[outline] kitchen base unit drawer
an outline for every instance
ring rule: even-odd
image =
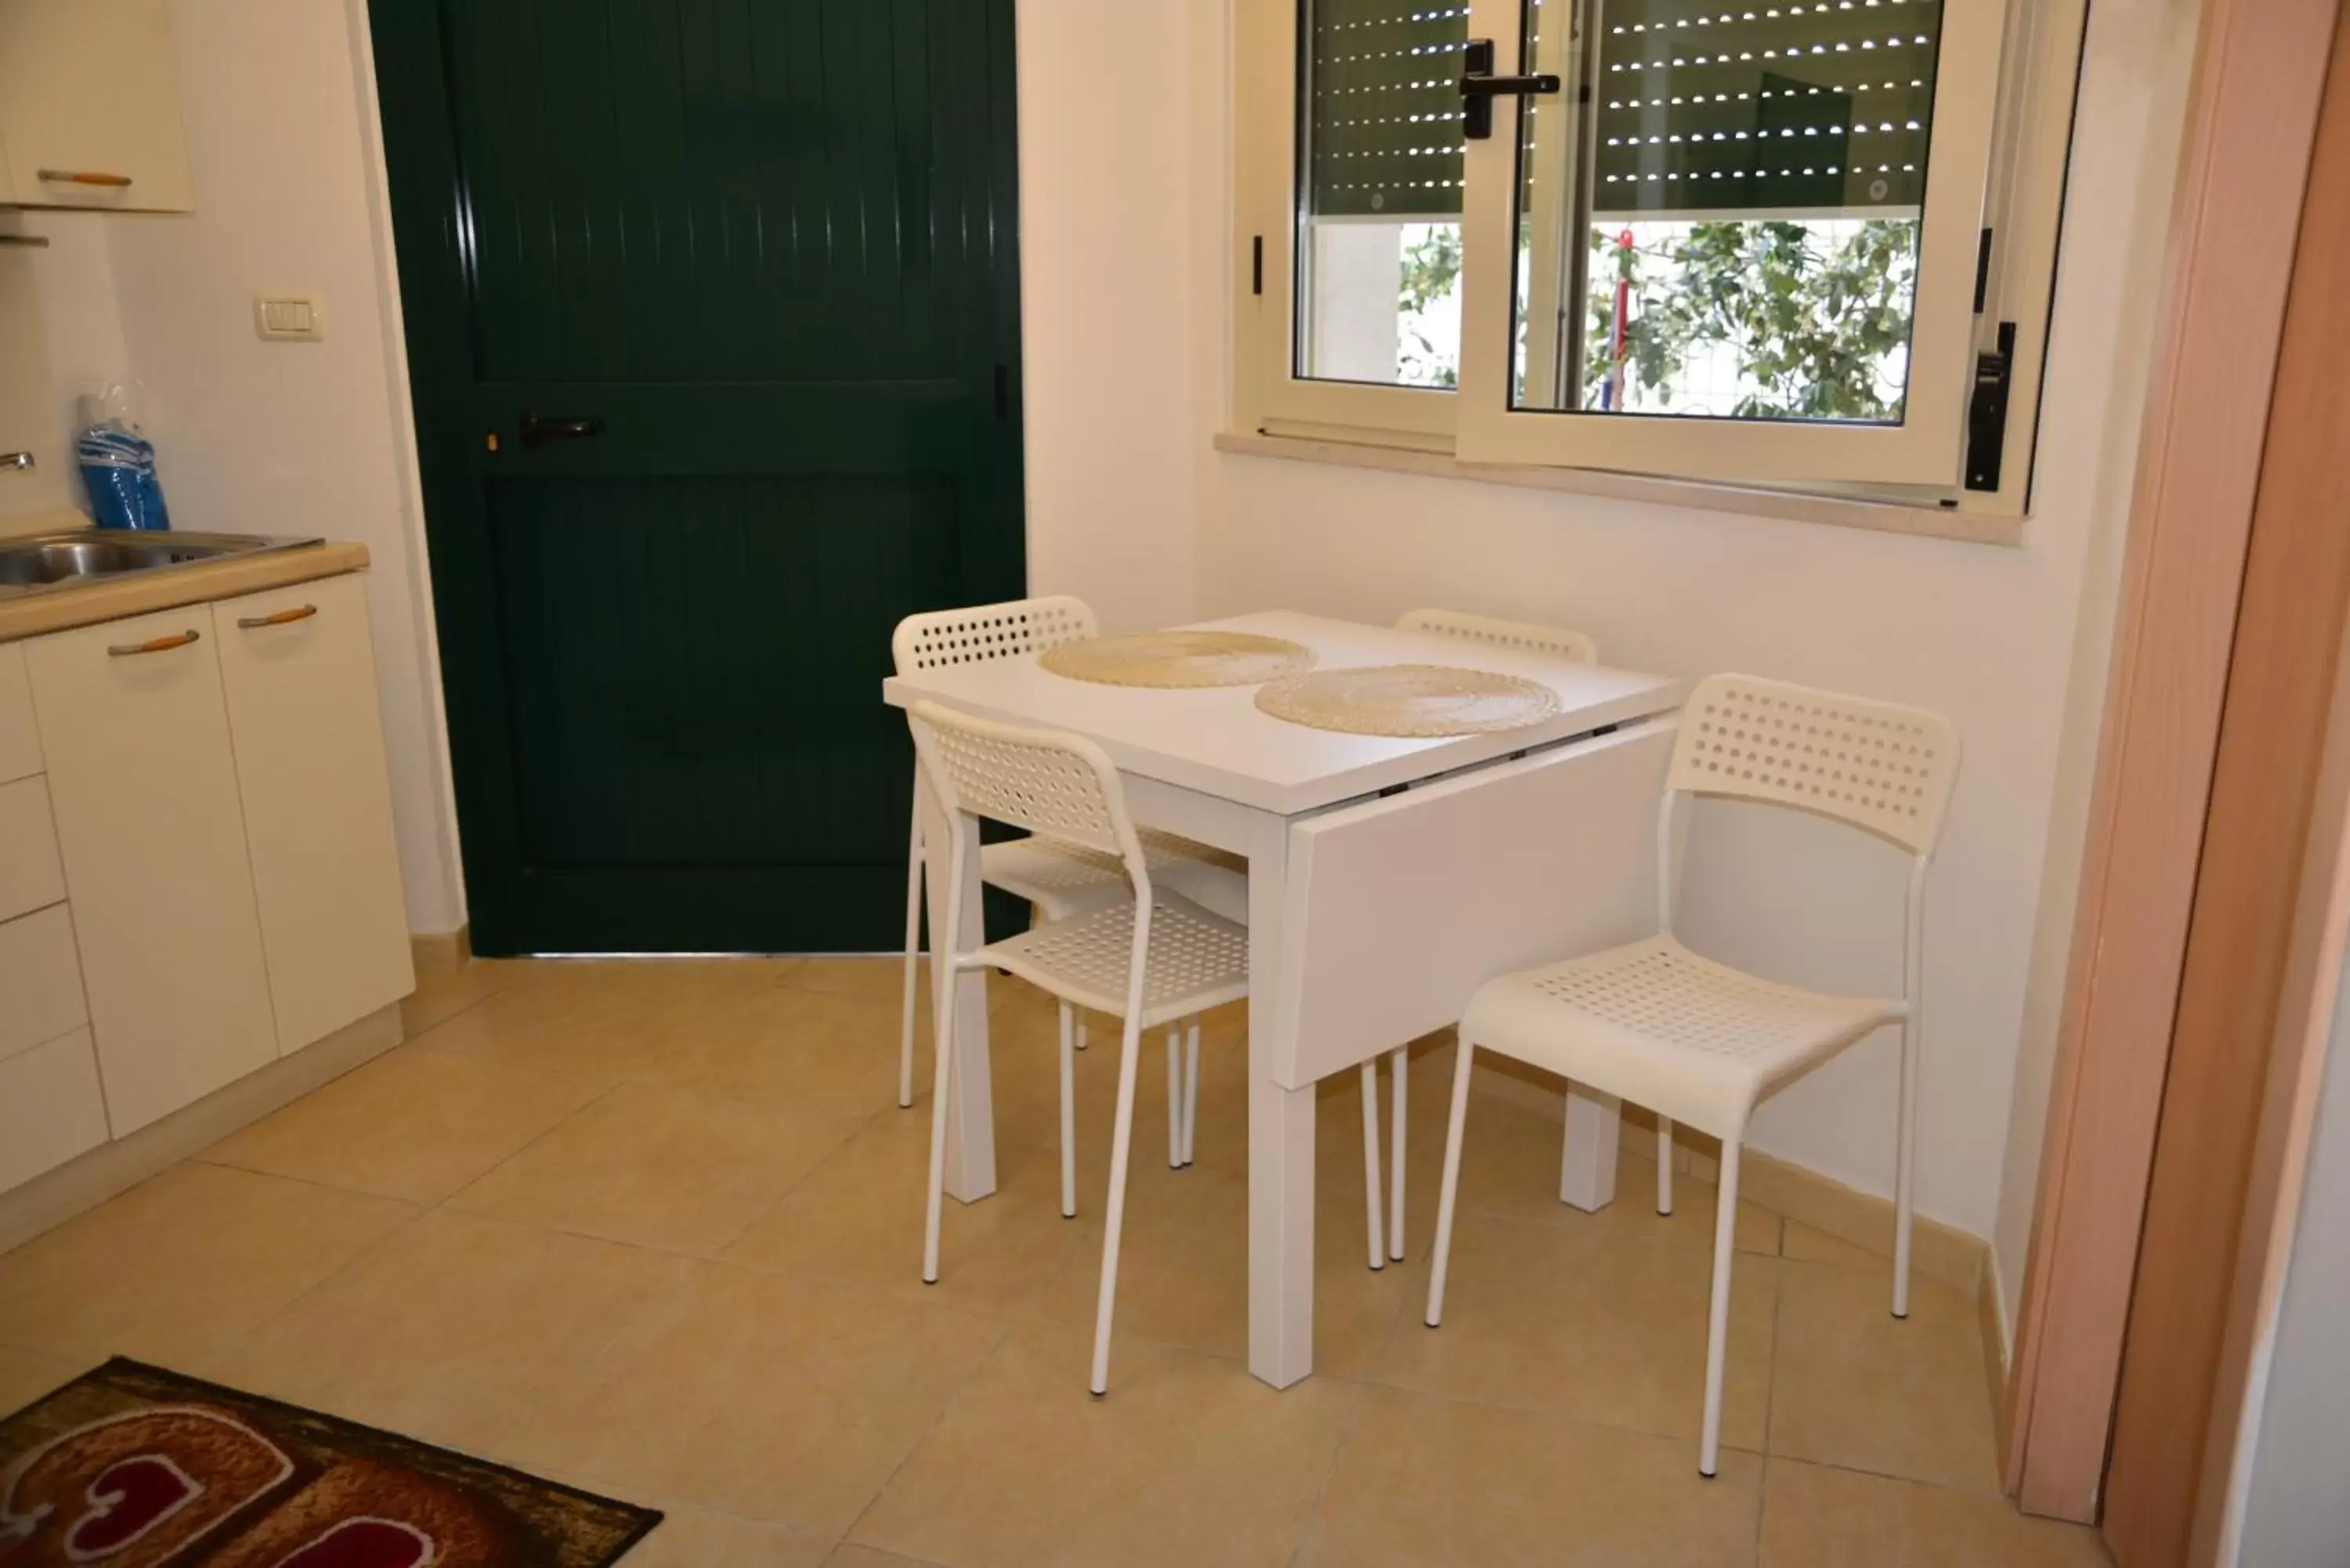
[[[68,906],[60,904],[0,924],[0,1062],[55,1038],[87,1023],[86,1004]]]
[[[0,786],[0,921],[64,900],[66,887],[47,784],[37,775]]]
[[[18,1186],[108,1141],[109,1129],[90,1032],[82,1028],[0,1062],[0,1191]]]
[[[43,761],[33,710],[28,678],[21,648],[14,644],[0,644],[0,784],[10,783],[43,771]]]

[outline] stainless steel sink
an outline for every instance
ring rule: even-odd
[[[0,540],[0,598],[68,589],[98,581],[161,571],[222,559],[271,553],[318,545],[321,539],[224,534],[112,531],[77,529]]]

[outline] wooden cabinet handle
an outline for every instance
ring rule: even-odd
[[[236,624],[240,628],[254,629],[293,623],[314,617],[318,613],[317,606],[307,604],[285,609],[264,616],[238,618]]]
[[[109,645],[107,650],[109,657],[126,657],[162,652],[188,646],[200,640],[200,632],[192,628],[179,633],[157,638],[140,642]]]
[[[41,182],[64,183],[116,188],[129,188],[133,182],[131,176],[106,171],[49,169],[38,169],[36,176]]]

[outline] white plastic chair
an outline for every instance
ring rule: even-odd
[[[1104,1245],[1090,1385],[1095,1395],[1105,1393],[1141,1033],[1159,1025],[1189,1020],[1192,1071],[1188,1091],[1177,1094],[1170,1033],[1170,1143],[1188,1151],[1196,1109],[1197,1015],[1248,993],[1248,929],[1152,883],[1150,865],[1129,817],[1117,769],[1097,745],[1081,737],[998,724],[924,701],[914,705],[909,718],[926,778],[947,815],[952,838],[948,920],[939,940],[949,974],[978,967],[1008,970],[1060,1000],[1060,1098],[1063,1214],[1075,1215],[1072,1009],[1083,1007],[1123,1019]],[[983,816],[1116,857],[1132,897],[966,952],[960,931],[964,855]],[[937,1281],[954,1008],[935,1009],[937,1047],[923,1271],[926,1282]]]
[[[1672,1128],[1677,1120],[1719,1137],[1721,1152],[1700,1472],[1716,1474],[1742,1141],[1752,1110],[1766,1096],[1887,1023],[1901,1025],[1893,1315],[1908,1315],[1925,880],[1960,760],[1959,738],[1948,720],[1931,712],[1743,676],[1722,674],[1701,682],[1686,704],[1658,825],[1659,934],[1639,942],[1489,981],[1474,994],[1461,1021],[1426,1323],[1440,1324],[1473,1053],[1494,1050],[1657,1112],[1659,1212],[1670,1213]],[[1691,952],[1672,936],[1675,817],[1682,795],[1730,797],[1800,808],[1853,826],[1910,851],[1901,998],[1849,997],[1808,992],[1749,975]]]
[[[1553,654],[1581,663],[1597,663],[1599,655],[1595,640],[1581,631],[1434,608],[1409,610],[1396,622],[1399,630],[1427,632],[1474,642]],[[1391,1052],[1390,1187],[1386,1207],[1387,1255],[1397,1262],[1405,1257],[1405,1198],[1409,1046]],[[1377,1122],[1377,1064],[1375,1059],[1364,1062],[1360,1068],[1365,1123],[1373,1270],[1381,1268],[1378,1240],[1381,1229]]]
[[[915,615],[899,622],[892,637],[893,661],[898,674],[1009,659],[1097,634],[1093,611],[1081,600],[1071,596],[1051,596]],[[981,851],[983,879],[1035,906],[1039,920],[1055,921],[1129,898],[1125,872],[1115,856],[1043,834],[1026,839],[987,845]],[[1174,835],[1149,832],[1141,836],[1155,875],[1166,885],[1230,919],[1246,922],[1246,875],[1220,861],[1214,850]],[[918,766],[910,841],[899,1094],[901,1107],[913,1105],[913,1038],[924,861],[921,825],[920,771]],[[1078,1021],[1078,1049],[1085,1046],[1085,1023]]]

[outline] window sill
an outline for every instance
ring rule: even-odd
[[[2021,546],[2025,520],[2022,517],[1943,507],[1867,501],[1591,470],[1469,464],[1443,452],[1324,439],[1228,431],[1214,436],[1214,449],[1230,453],[1291,460],[1613,498],[1698,510],[1775,518],[1996,545]]]

